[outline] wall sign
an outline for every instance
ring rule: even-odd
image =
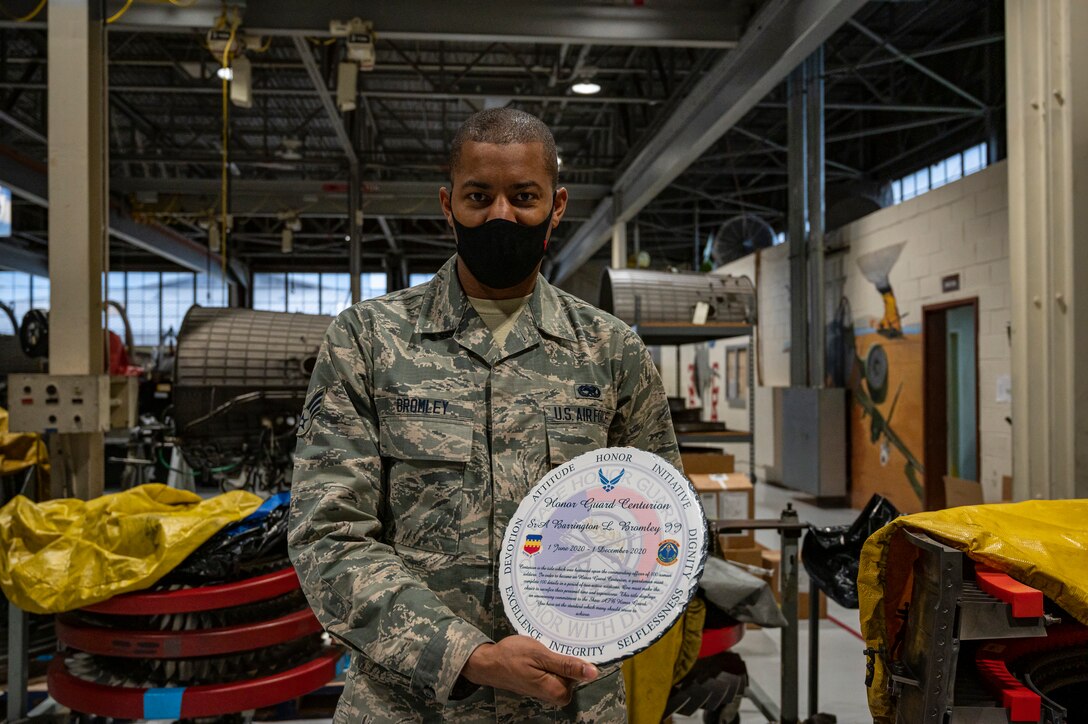
[[[960,274],[954,274],[942,277],[942,291],[946,293],[960,290]]]

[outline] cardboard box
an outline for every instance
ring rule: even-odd
[[[809,615],[809,599],[810,601],[809,591],[799,591],[798,600],[798,616],[799,620],[807,620]],[[819,591],[819,618],[823,619],[827,617],[827,599],[824,593]]]
[[[972,505],[979,505],[984,504],[980,482],[960,479],[945,475],[943,478],[945,498],[945,507],[949,508]]]
[[[754,517],[754,490],[752,484],[746,475],[738,473],[728,474],[693,474],[688,476],[699,495],[707,518],[713,520],[738,519],[750,519]],[[718,536],[721,546],[728,549],[755,548],[754,532],[749,530],[736,534]]]
[[[681,453],[681,461],[686,475],[723,473],[728,474],[734,472],[734,456],[729,454],[707,453]]]
[[[722,546],[721,555],[725,560],[743,564],[749,566],[762,567],[762,551],[759,547],[755,546],[748,548],[728,548]]]

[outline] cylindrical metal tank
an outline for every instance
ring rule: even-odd
[[[599,306],[631,325],[643,323],[691,323],[697,301],[709,304],[708,322],[754,323],[756,318],[756,299],[754,286],[749,278],[698,273],[676,273],[631,269],[608,269],[602,275]]]
[[[300,413],[322,339],[333,318],[327,316],[259,311],[235,308],[207,308],[195,306],[186,315],[179,333],[175,366],[174,415],[178,435],[185,441],[214,441],[224,448],[234,447],[243,440],[257,436],[272,423],[273,431],[280,435]]]

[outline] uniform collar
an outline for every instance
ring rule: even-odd
[[[457,278],[456,265],[456,254],[442,266],[430,282],[416,327],[417,333],[445,333],[458,329],[465,312],[472,307]],[[577,337],[563,309],[555,290],[542,276],[538,276],[537,283],[527,304],[532,319],[537,328],[550,336],[575,341]]]

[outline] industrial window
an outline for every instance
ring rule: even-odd
[[[159,344],[162,331],[162,297],[159,272],[128,272],[126,276],[126,312],[133,329],[134,343],[139,346],[155,346]]]
[[[212,278],[203,273],[195,275],[195,304],[206,307],[224,307],[229,305],[229,292],[226,284],[221,277]]]
[[[253,308],[260,310],[335,315],[350,305],[350,275],[341,273],[258,273],[254,275]],[[383,295],[386,291],[386,277],[383,272],[361,274],[361,293],[363,300]]]
[[[321,310],[321,294],[322,290],[321,277],[320,273],[287,273],[286,311],[313,314],[319,314]]]
[[[362,284],[361,293],[362,299],[368,299],[384,295],[387,291],[387,276],[383,273],[364,273],[362,276]]]
[[[287,281],[287,273],[256,273],[253,277],[252,304],[254,309],[272,311],[286,311],[287,297],[286,279]]]
[[[126,294],[126,272],[108,272],[104,284],[104,296],[107,301],[113,301],[125,307],[127,303]],[[125,330],[124,323],[119,313],[112,306],[107,309],[107,328],[125,340]]]
[[[336,315],[351,304],[350,275],[346,273],[323,273],[321,281],[321,302],[320,313],[328,315]]]
[[[983,142],[957,153],[930,166],[911,173],[891,182],[893,204],[898,204],[931,190],[935,189],[981,170],[987,166],[988,150],[987,144]]]
[[[44,289],[45,304],[43,308],[48,308],[48,279],[17,271],[0,271],[0,301],[11,308],[19,323],[30,308],[35,308],[34,301],[42,298],[42,292],[38,289]],[[6,330],[10,323],[5,321],[0,323],[0,329]],[[7,316],[0,313],[3,318]]]
[[[161,308],[160,335],[166,335],[176,337],[184,317],[195,301],[195,295],[194,274],[187,272],[163,272],[161,276]]]
[[[409,276],[409,286],[415,286],[429,282],[434,277],[434,273],[411,273]]]

